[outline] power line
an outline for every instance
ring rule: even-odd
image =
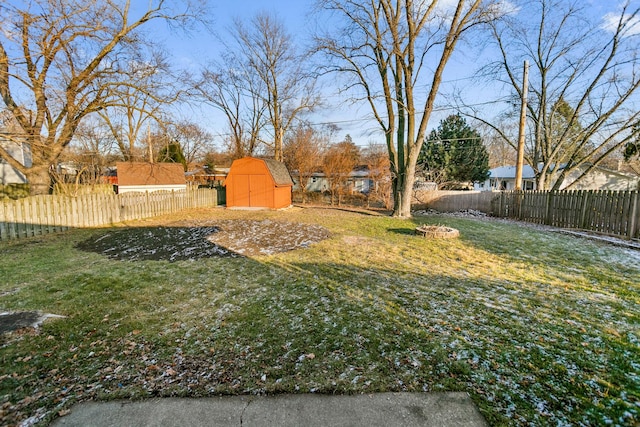
[[[320,122],[306,122],[305,124],[312,127],[336,124],[351,124],[371,122],[377,122],[376,118],[372,116],[371,117],[342,120],[336,120]],[[464,107],[475,107],[496,104],[502,103],[512,98],[509,97],[503,97],[496,100],[464,105]],[[452,107],[437,107],[432,110],[432,112],[439,112],[451,110],[459,110],[459,108],[451,106]],[[232,133],[218,133],[213,136],[225,137],[223,136],[232,136]],[[417,111],[416,114],[424,114],[424,111]],[[388,116],[382,116],[383,120],[388,120]]]

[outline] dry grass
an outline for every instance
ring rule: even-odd
[[[528,227],[495,221],[444,217],[421,217],[407,222],[371,212],[298,208],[275,212],[201,210],[126,225],[130,228],[82,230],[2,246],[0,308],[8,311],[33,310],[65,315],[66,319],[46,321],[40,330],[24,330],[2,337],[0,379],[3,425],[36,418],[48,421],[82,398],[138,398],[151,396],[297,392],[352,393],[395,391],[463,390],[470,393],[490,424],[629,425],[639,422],[640,382],[639,318],[640,256],[628,250]],[[81,249],[78,244],[110,235],[125,237],[130,230],[141,230],[157,237],[158,227],[182,227],[186,231],[169,236],[199,235],[188,228],[216,227],[236,221],[246,224],[296,224],[292,229],[327,230],[330,237],[291,251],[248,256],[220,257],[124,261]],[[461,230],[459,239],[431,240],[414,236],[415,227],[422,224],[444,225]],[[218,241],[219,247],[231,246],[232,240]]]

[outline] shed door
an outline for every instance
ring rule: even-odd
[[[265,175],[249,175],[249,187],[250,191],[249,198],[249,207],[270,207],[267,199],[266,188],[266,184],[267,180]]]
[[[233,198],[235,206],[250,206],[250,184],[249,175],[234,175],[233,192]]]

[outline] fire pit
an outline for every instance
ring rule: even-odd
[[[459,230],[450,227],[442,226],[432,226],[424,225],[415,228],[415,234],[427,238],[443,239],[450,238],[454,238],[459,237]]]

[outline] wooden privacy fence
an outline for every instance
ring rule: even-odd
[[[419,190],[414,192],[413,197],[413,204],[416,205],[442,212],[456,212],[464,210],[474,210],[486,213],[491,212],[491,205],[494,194],[487,191],[456,191],[434,190]]]
[[[511,218],[558,227],[591,231],[631,239],[640,237],[640,197],[638,191],[526,191],[502,192],[494,196],[492,203],[492,216]]]
[[[75,227],[91,227],[118,223],[124,221],[138,219],[176,212],[190,208],[217,206],[217,191],[213,189],[198,189],[193,190],[165,192],[164,191],[139,193],[109,194],[91,194],[76,196],[51,195],[35,196],[22,199],[0,202],[0,241],[17,239],[62,231]]]

